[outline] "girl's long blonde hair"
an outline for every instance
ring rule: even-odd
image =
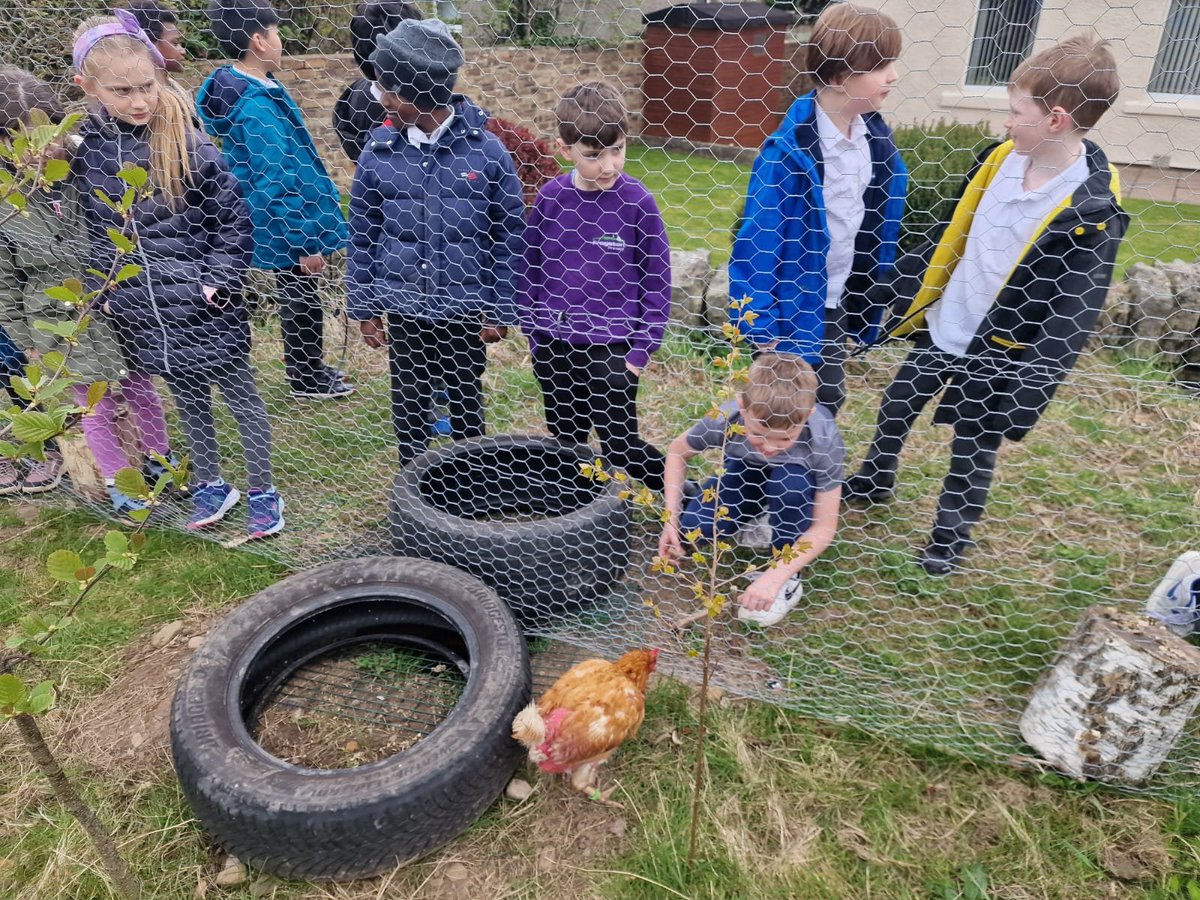
[[[172,206],[178,203],[193,180],[190,155],[190,149],[193,127],[190,111],[182,91],[163,79],[156,71],[159,88],[158,104],[149,122],[150,166],[149,173],[150,181],[162,194],[165,201]],[[120,34],[101,38],[84,59],[79,74],[86,79],[97,79],[104,71],[106,61],[114,57],[137,54],[151,60],[147,47],[133,36]],[[74,32],[76,41],[92,27],[117,22],[113,17],[97,16],[83,21]]]

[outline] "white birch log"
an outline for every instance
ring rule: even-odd
[[[1051,765],[1070,776],[1130,784],[1145,783],[1168,755],[1200,701],[1200,650],[1149,618],[1099,606],[1089,608],[1060,651],[1054,665],[1039,677],[1019,724],[1021,735]]]

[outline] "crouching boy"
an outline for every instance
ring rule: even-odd
[[[722,406],[720,417],[706,417],[672,442],[667,451],[665,499],[670,516],[660,539],[659,554],[674,561],[682,558],[684,535],[708,541],[733,535],[764,513],[768,516],[772,548],[794,547],[795,555],[760,575],[739,597],[738,619],[769,625],[777,624],[800,600],[802,592],[801,572],[828,547],[836,534],[845,449],[831,411],[816,404],[818,381],[810,365],[798,357],[769,352],[758,355],[748,371],[748,381],[738,399]],[[708,478],[699,494],[682,505],[688,460],[705,450],[723,446],[722,476]],[[723,506],[728,514],[716,515]]]

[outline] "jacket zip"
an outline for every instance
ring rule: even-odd
[[[138,230],[136,216],[131,209],[130,221],[135,242],[136,252],[141,261],[149,299],[162,336],[164,377],[171,375],[171,369],[167,328],[160,312],[154,291],[153,282],[147,257]],[[117,140],[117,150],[119,169],[124,167],[124,158],[122,136],[118,128],[116,136]]]

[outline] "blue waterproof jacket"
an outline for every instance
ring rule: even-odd
[[[777,351],[800,355],[813,364],[819,360],[824,331],[825,305],[828,285],[826,263],[830,242],[823,191],[824,173],[816,117],[816,94],[811,92],[796,99],[777,130],[767,139],[754,165],[749,183],[743,221],[733,245],[729,267],[731,300],[750,299],[740,312],[730,312],[744,337],[759,346],[775,342]],[[881,311],[866,308],[864,295],[872,280],[890,271],[895,261],[907,187],[907,172],[894,143],[891,131],[878,112],[864,116],[873,170],[865,196],[865,218],[855,243],[855,255],[843,297],[848,333],[858,341],[874,340]]]
[[[524,201],[511,156],[498,139],[485,129],[487,114],[465,98],[456,97],[452,124],[434,145],[412,146],[404,130],[386,124],[374,130],[359,160],[350,196],[351,248],[347,266],[348,316],[360,320],[393,313],[435,321],[480,321],[502,325],[516,325],[515,278],[523,264]]]
[[[238,185],[215,146],[196,130],[190,141],[192,179],[178,205],[167,205],[160,191],[134,205],[131,228],[137,238],[131,261],[143,267],[141,273],[118,284],[104,300],[126,357],[139,372],[175,376],[212,371],[248,355],[250,342],[247,312],[242,302],[242,280],[250,261],[252,242],[250,224]],[[72,161],[72,177],[79,194],[90,240],[90,267],[106,273],[113,269],[117,251],[106,230],[123,228],[122,217],[99,197],[120,197],[129,186],[117,175],[126,164],[149,168],[150,152],[148,128],[131,126],[99,114],[88,117],[80,129],[81,142]],[[204,285],[218,289],[212,301],[204,296]]]
[[[222,150],[234,175],[239,179],[254,227],[254,267],[270,270],[291,269],[303,256],[332,253],[345,245],[349,233],[341,210],[339,193],[320,158],[297,105],[282,84],[272,79],[270,86],[227,65],[215,70],[203,83],[197,95],[197,109],[208,133],[221,140]]]

